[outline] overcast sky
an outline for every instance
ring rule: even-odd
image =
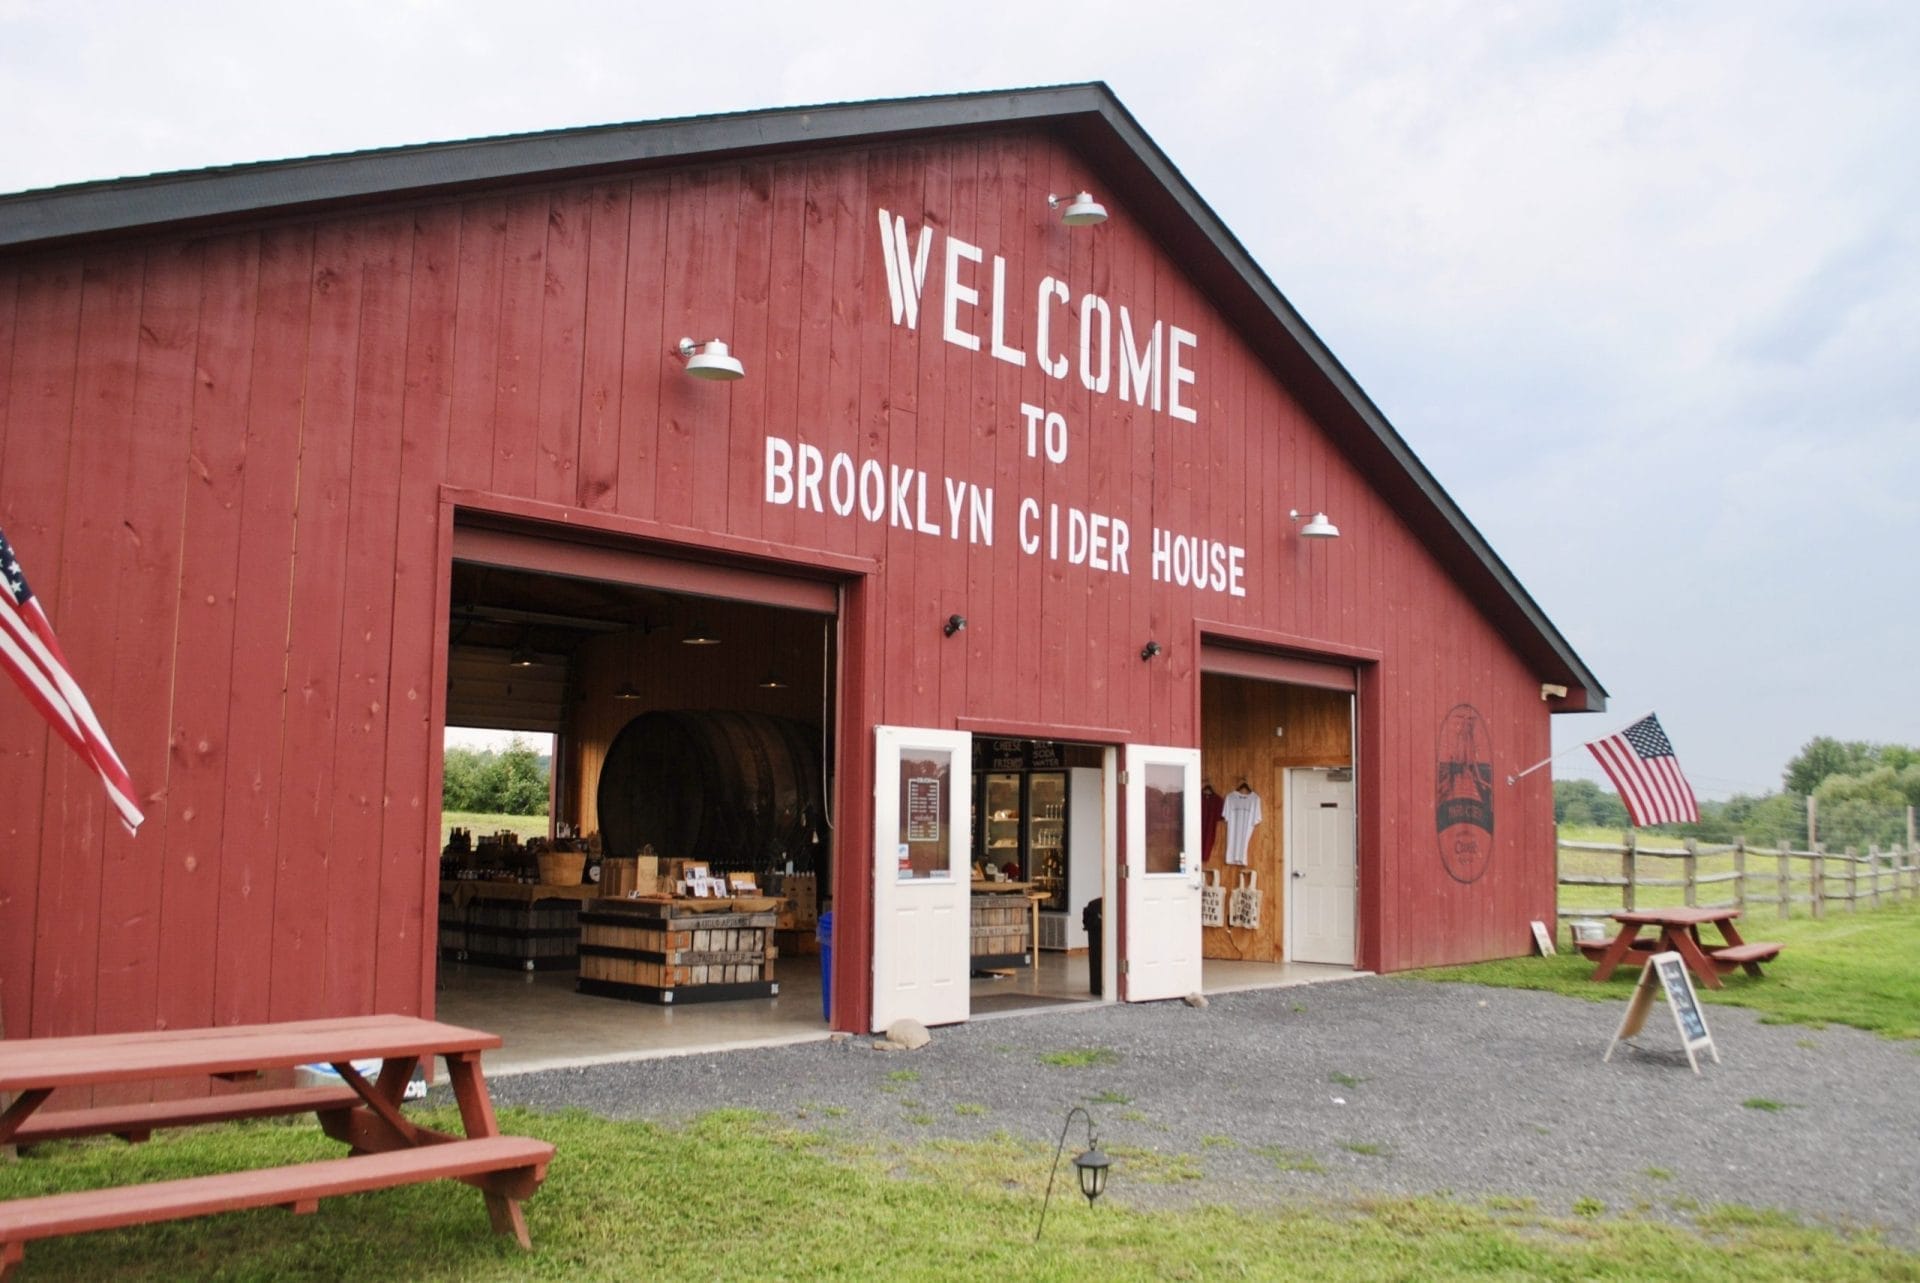
[[[1105,79],[1358,379],[1613,693],[1610,714],[1556,719],[1558,745],[1572,745],[1656,709],[1702,794],[1777,787],[1781,765],[1813,734],[1920,743],[1920,568],[1920,4],[1740,3],[1110,4],[544,3],[426,0],[341,4],[0,2],[0,191],[193,167],[558,127],[867,98]],[[1560,774],[1598,777],[1584,752],[1561,760]]]

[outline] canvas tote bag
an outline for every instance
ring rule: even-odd
[[[1260,926],[1262,905],[1262,893],[1257,886],[1257,872],[1252,870],[1242,870],[1238,884],[1231,891],[1229,910],[1229,924],[1236,928],[1256,929]]]
[[[1206,880],[1202,888],[1201,919],[1203,927],[1220,927],[1226,924],[1226,889],[1220,882],[1218,869],[1206,870]]]

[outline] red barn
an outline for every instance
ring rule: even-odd
[[[44,1035],[435,1008],[443,898],[440,746],[448,724],[555,733],[554,818],[618,858],[644,850],[774,879],[808,874],[833,913],[832,1025],[966,1019],[978,974],[1084,957],[1074,986],[1136,1001],[1198,990],[1205,958],[1388,970],[1520,954],[1556,909],[1550,780],[1507,777],[1549,753],[1549,714],[1604,707],[1600,684],[1364,393],[1107,89],[1092,86],[718,116],[414,147],[83,185],[0,198],[0,518],[133,777],[149,821],[124,834],[89,772],[18,698],[0,699],[0,1004],[10,1033]]]

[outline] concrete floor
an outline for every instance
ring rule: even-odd
[[[495,1076],[564,1067],[821,1039],[830,1034],[822,1012],[819,957],[790,956],[777,959],[778,993],[773,997],[665,1007],[576,994],[572,971],[525,973],[453,963],[441,964],[437,1019],[501,1034],[504,1047],[485,1056],[486,1070]],[[1097,1001],[1087,991],[1087,954],[1042,951],[1038,968],[1016,968],[1004,976],[976,977],[972,985],[973,1019],[1022,1014],[1067,1004]],[[1203,966],[1203,992],[1214,994],[1344,979],[1365,974],[1348,968],[1310,964],[1269,964],[1207,960]]]

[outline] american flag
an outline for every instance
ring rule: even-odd
[[[1695,796],[1679,765],[1672,746],[1655,715],[1650,714],[1618,733],[1586,744],[1615,785],[1635,826],[1698,822],[1699,815]]]
[[[94,768],[130,834],[144,817],[134,799],[131,779],[107,738],[77,682],[72,678],[53,629],[31,590],[4,532],[0,532],[0,664],[56,732]]]

